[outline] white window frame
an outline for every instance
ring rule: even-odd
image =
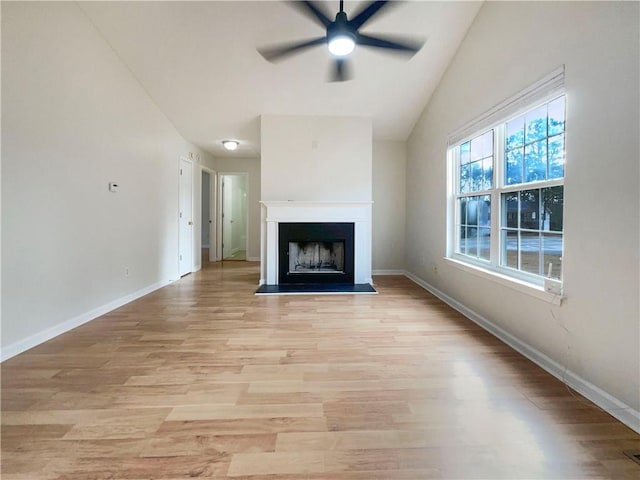
[[[505,193],[564,185],[564,178],[508,185],[504,184],[505,153],[504,149],[506,122],[561,96],[566,96],[564,89],[564,65],[525,89],[449,135],[449,144],[447,150],[447,249],[445,258],[453,265],[466,271],[498,282],[554,303],[559,304],[562,297],[554,293],[548,293],[545,289],[548,280],[544,277],[501,265],[501,239],[503,222],[502,215],[501,196]],[[490,195],[491,205],[491,224],[490,259],[489,261],[458,253],[459,241],[458,225],[460,225],[457,206],[459,173],[458,166],[459,146],[489,130],[494,131],[493,171],[492,188],[489,193],[485,190],[467,193],[471,196],[482,195]],[[554,280],[562,289],[562,280]]]

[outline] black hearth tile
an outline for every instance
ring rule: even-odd
[[[328,284],[291,284],[269,285],[263,285],[258,288],[255,293],[257,295],[275,295],[298,294],[375,294],[378,292],[369,284]]]

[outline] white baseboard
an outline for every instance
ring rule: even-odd
[[[77,327],[150,293],[173,282],[175,280],[166,280],[151,285],[101,306],[88,312],[82,314],[23,339],[13,343],[3,348],[0,353],[0,362],[4,361]]]
[[[400,269],[401,270],[395,269],[382,269],[378,270],[373,270],[372,273],[373,276],[380,275],[380,276],[389,275],[405,275],[405,271]]]
[[[260,261],[260,257],[247,257],[246,260],[249,261],[254,262],[258,262]]]
[[[552,375],[557,378],[594,403],[611,415],[635,431],[640,433],[640,412],[627,405],[600,388],[579,376],[543,353],[515,337],[503,329],[487,319],[413,274],[405,271],[404,275],[415,283],[431,293],[438,298],[536,364]]]

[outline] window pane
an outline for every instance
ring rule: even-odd
[[[482,189],[487,190],[492,188],[493,172],[493,157],[489,157],[482,160],[483,178]]]
[[[478,231],[477,227],[468,226],[466,230],[466,251],[467,255],[477,257],[478,254],[477,249],[477,235]]]
[[[470,163],[472,182],[471,191],[478,191],[482,189],[483,183],[483,175],[482,160]]]
[[[525,170],[526,174],[525,179],[526,182],[545,180],[547,172],[547,144],[546,139],[534,143],[525,147]]]
[[[561,97],[548,104],[548,131],[549,136],[564,132],[565,122],[565,97]]]
[[[466,228],[464,225],[458,227],[459,236],[458,241],[458,252],[462,254],[466,254]]]
[[[506,143],[505,150],[511,150],[518,147],[522,147],[524,144],[524,115],[511,121],[506,124]]]
[[[523,148],[519,148],[515,150],[507,152],[506,155],[505,184],[508,185],[522,183],[523,179],[522,175],[523,169]]]
[[[537,140],[544,139],[547,135],[547,106],[546,104],[538,108],[529,112],[525,116],[525,144],[528,144]]]
[[[563,231],[563,186],[555,186],[557,187],[542,188],[543,216],[542,229],[550,231]]]
[[[490,130],[481,136],[482,152],[482,158],[489,157],[493,155],[493,130]]]
[[[521,232],[520,237],[521,270],[538,275],[540,274],[540,252],[541,248],[540,243],[540,234],[536,232]]]
[[[478,224],[478,197],[474,196],[475,197],[468,197],[467,210],[467,225],[474,226]]]
[[[464,165],[460,165],[459,179],[459,183],[460,193],[469,193],[471,185],[470,172],[470,168],[468,164]]]
[[[518,192],[513,192],[511,193],[503,194],[502,198],[503,206],[503,227],[506,223],[506,227],[511,228],[518,228]]]
[[[479,160],[483,158],[483,153],[482,136],[479,136],[471,140],[471,161],[475,161]]]
[[[533,190],[520,191],[520,228],[525,229],[533,229],[538,230],[540,221],[539,204],[540,189],[535,189]]]
[[[470,142],[466,142],[460,146],[460,163],[463,164],[469,163],[470,159]]]
[[[562,235],[556,234],[544,234],[542,238],[543,246],[544,263],[543,267],[544,271],[543,274],[548,277],[559,279],[561,278],[561,265],[563,245],[563,239]]]
[[[459,199],[459,215],[460,213],[459,220],[460,224],[466,225],[467,205],[467,198],[465,197]]]
[[[502,257],[502,265],[517,269],[518,267],[518,231],[513,231],[503,230],[502,235],[503,254]]]
[[[490,228],[480,228],[479,231],[478,245],[479,249],[478,253],[478,257],[486,260],[490,260]]]
[[[562,178],[564,175],[564,159],[565,155],[564,134],[563,134],[552,137],[549,138],[548,147],[549,173],[549,179]]]
[[[478,200],[478,226],[485,226],[490,227],[491,219],[490,215],[491,211],[490,197],[489,195],[485,195],[481,197],[476,197]]]

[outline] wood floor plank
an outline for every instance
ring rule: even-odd
[[[259,276],[258,264],[247,262],[203,263],[204,269],[2,363],[1,473],[3,480],[86,480],[90,479],[173,480],[200,478],[259,480],[576,479],[640,479],[640,466],[624,456],[623,449],[640,449],[640,436],[406,278],[393,276],[376,278],[377,296],[296,296],[262,297],[253,295]]]

